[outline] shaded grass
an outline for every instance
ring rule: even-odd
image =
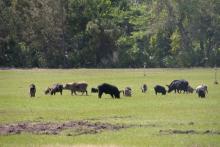
[[[212,69],[146,69],[146,76],[143,76],[143,69],[102,69],[52,70],[36,69],[34,70],[0,70],[0,124],[24,121],[43,121],[62,122],[70,120],[82,120],[97,121],[113,123],[118,123],[138,125],[144,125],[147,127],[134,127],[116,132],[108,131],[100,134],[92,135],[83,135],[75,137],[71,137],[63,135],[54,136],[46,135],[36,135],[26,134],[7,136],[0,136],[0,146],[57,146],[61,145],[66,146],[77,145],[90,146],[88,145],[125,146],[220,146],[220,135],[185,135],[187,134],[164,135],[159,133],[160,130],[176,129],[181,130],[193,130],[204,131],[209,130],[220,131],[220,96],[220,85],[213,85],[214,73]],[[107,95],[103,95],[103,99],[98,99],[96,94],[89,93],[89,96],[70,96],[70,91],[64,91],[63,97],[58,94],[55,96],[45,96],[43,92],[46,87],[56,83],[65,83],[74,81],[87,81],[89,84],[89,89],[105,82],[117,85],[121,90],[126,86],[131,86],[133,90],[133,97],[128,98],[124,97],[114,100]],[[187,79],[193,87],[203,83],[207,84],[209,92],[206,99],[199,99],[196,94],[182,94],[180,95],[172,93],[164,96],[154,94],[153,87],[157,84],[165,86],[175,79]],[[28,92],[28,86],[32,83],[36,84],[37,88],[37,98],[29,99]],[[148,92],[144,94],[140,92],[140,86],[144,83],[148,84]],[[193,121],[193,125],[189,124]]]

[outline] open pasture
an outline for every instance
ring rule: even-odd
[[[38,133],[31,133],[23,132],[11,135],[0,135],[0,146],[19,146],[68,147],[72,146],[87,147],[108,147],[135,146],[139,147],[152,146],[188,146],[192,147],[203,146],[220,146],[220,85],[214,85],[214,73],[213,69],[146,69],[146,77],[143,69],[70,69],[72,70],[52,69],[48,70],[44,69],[22,70],[17,69],[15,70],[0,70],[0,125],[25,123],[31,125],[35,123],[43,124],[48,123],[65,124],[71,121],[76,121],[80,127],[79,128],[65,129],[56,134]],[[164,85],[168,84],[175,79],[187,79],[193,88],[203,83],[208,84],[208,96],[204,99],[198,98],[197,94],[178,94],[170,93],[164,96],[160,94],[155,95],[153,87],[157,84]],[[90,96],[81,96],[80,94],[76,96],[71,96],[70,91],[64,90],[62,97],[58,92],[55,96],[45,95],[44,90],[49,86],[56,83],[66,83],[76,81],[85,81],[89,83],[88,91]],[[91,93],[90,89],[104,82],[118,86],[119,89],[123,89],[127,86],[131,86],[133,93],[132,97],[125,97],[121,96],[121,99],[113,99],[108,95],[104,94],[102,98],[98,99],[97,93]],[[30,98],[28,92],[30,83],[36,84],[37,91],[35,98]],[[148,89],[147,93],[141,93],[140,86],[146,82]],[[96,125],[101,131],[94,132],[93,124],[102,124],[102,126]],[[85,128],[85,125],[79,125],[79,123],[86,122],[87,126],[91,126],[91,128]],[[124,126],[119,129],[114,129],[114,126]],[[106,124],[108,129],[103,129]]]

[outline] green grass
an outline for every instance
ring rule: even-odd
[[[99,69],[53,70],[36,69],[32,70],[0,70],[0,124],[30,121],[62,122],[72,120],[86,120],[106,122],[114,124],[118,123],[140,125],[147,125],[144,127],[134,127],[117,131],[107,131],[93,135],[67,136],[65,134],[57,135],[37,135],[25,133],[17,135],[0,136],[0,146],[42,146],[46,147],[59,146],[67,147],[72,146],[87,147],[102,146],[106,147],[129,146],[145,147],[146,146],[189,146],[193,147],[202,146],[220,146],[220,135],[212,134],[174,134],[166,135],[160,133],[160,130],[167,130],[171,129],[184,130],[192,130],[204,132],[205,130],[220,131],[220,85],[214,85],[214,73],[213,69],[146,69],[146,76],[144,76],[143,69]],[[55,83],[66,83],[76,81],[87,81],[89,85],[89,92],[91,87],[95,87],[101,83],[106,82],[117,85],[121,89],[127,86],[131,86],[133,90],[133,96],[114,100],[108,95],[103,95],[103,99],[98,99],[97,94],[89,94],[89,96],[71,96],[69,91],[64,91],[63,95],[49,96],[44,95],[44,89]],[[199,99],[196,94],[177,94],[171,93],[165,96],[155,95],[153,88],[156,84],[164,85],[168,84],[175,79],[186,79],[194,87],[203,83],[207,84],[209,92],[206,99]],[[33,82],[37,87],[37,98],[30,98],[28,94],[29,86]],[[147,84],[149,89],[146,94],[141,93],[140,87],[143,83]],[[191,121],[195,125],[189,125]]]

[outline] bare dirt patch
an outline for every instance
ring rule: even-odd
[[[180,134],[193,134],[206,135],[204,134],[211,135],[220,135],[220,131],[214,131],[210,130],[202,131],[188,130],[174,130],[171,129],[167,130],[160,130],[159,133],[165,135]]]
[[[53,122],[42,123],[26,122],[11,124],[0,125],[0,135],[6,135],[19,134],[25,132],[27,133],[40,134],[57,135],[64,131],[65,132],[66,131],[69,132],[65,135],[70,136],[71,136],[87,134],[93,134],[100,133],[104,131],[117,131],[121,129],[128,128],[128,126],[122,125],[118,125],[120,124],[115,125],[107,123],[103,123],[99,122],[92,123],[88,121],[68,121],[70,122],[58,123],[51,123]]]

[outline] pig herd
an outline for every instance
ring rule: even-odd
[[[155,85],[154,88],[155,94],[161,93],[162,95],[166,95],[166,93],[174,92],[177,93],[192,93],[195,91],[198,95],[198,97],[203,98],[205,98],[207,93],[208,93],[208,89],[207,85],[203,84],[196,87],[195,89],[190,86],[188,81],[184,80],[174,80],[168,85],[166,85],[168,89],[168,90],[163,86],[159,85]],[[87,90],[88,86],[88,82],[75,82],[71,83],[68,83],[63,85],[61,84],[55,84],[50,87],[47,88],[44,92],[45,94],[56,95],[54,94],[59,93],[62,95],[63,90],[69,90],[71,93],[71,95],[76,95],[80,92],[83,96],[84,94],[88,95],[88,91]],[[101,98],[103,94],[108,94],[113,98],[120,98],[120,92],[121,94],[122,92],[123,96],[131,97],[132,95],[132,88],[128,86],[121,90],[118,89],[117,86],[106,83],[104,83],[99,85],[95,88],[91,88],[91,93],[98,93],[98,97]],[[36,90],[36,86],[32,83],[29,87],[29,91],[30,97],[35,97]],[[142,93],[146,93],[148,89],[148,88],[147,84],[143,84],[141,87],[141,91]]]

